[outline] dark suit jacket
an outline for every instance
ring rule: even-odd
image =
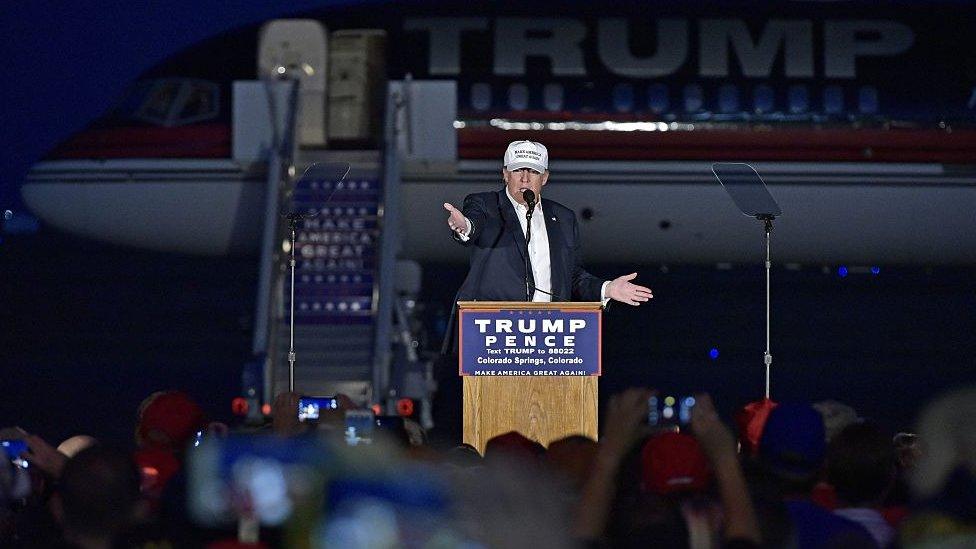
[[[472,249],[469,272],[458,294],[457,300],[500,301],[526,301],[525,266],[526,242],[516,212],[504,188],[496,192],[485,192],[468,195],[464,200],[462,212],[472,223],[473,229],[468,241],[464,242],[454,233],[455,239]],[[603,281],[584,270],[581,264],[579,229],[575,213],[559,203],[543,198],[541,202],[549,241],[552,288],[540,288],[554,294],[553,301],[600,301]]]

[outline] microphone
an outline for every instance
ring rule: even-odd
[[[528,212],[530,216],[536,204],[536,197],[534,192],[530,189],[526,189],[522,191],[522,196],[528,207]]]
[[[526,212],[526,229],[525,236],[526,248],[524,257],[526,274],[525,275],[526,301],[532,301],[533,289],[533,285],[530,281],[531,269],[529,256],[530,252],[529,244],[531,239],[531,220],[536,200],[535,192],[530,189],[524,189],[522,192],[523,199],[526,203],[528,208]]]
[[[533,293],[537,291],[550,296],[553,301],[558,301],[558,296],[535,286],[529,279],[528,273],[531,269],[529,259],[528,245],[531,239],[531,221],[526,226],[526,252],[525,259],[526,277],[525,281],[526,289],[526,300],[531,302]],[[522,191],[522,196],[528,207],[526,214],[527,220],[531,220],[532,214],[537,201],[534,191],[530,189],[526,189]]]

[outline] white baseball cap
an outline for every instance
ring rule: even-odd
[[[547,171],[548,167],[548,152],[546,147],[539,143],[526,140],[511,142],[505,152],[503,162],[506,170],[511,171],[523,168],[528,168],[540,173]]]

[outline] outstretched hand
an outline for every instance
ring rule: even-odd
[[[636,306],[653,298],[652,291],[646,287],[634,284],[630,282],[636,278],[637,273],[635,272],[630,274],[621,276],[611,281],[607,286],[607,297],[611,299],[625,303],[629,305]]]
[[[444,203],[444,207],[450,214],[447,222],[450,229],[459,234],[464,234],[467,229],[467,223],[464,215],[450,203]]]

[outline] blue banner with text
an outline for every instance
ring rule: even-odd
[[[588,376],[601,374],[601,346],[602,342],[601,311],[541,308],[537,309],[461,309],[459,321],[459,374],[483,376]]]

